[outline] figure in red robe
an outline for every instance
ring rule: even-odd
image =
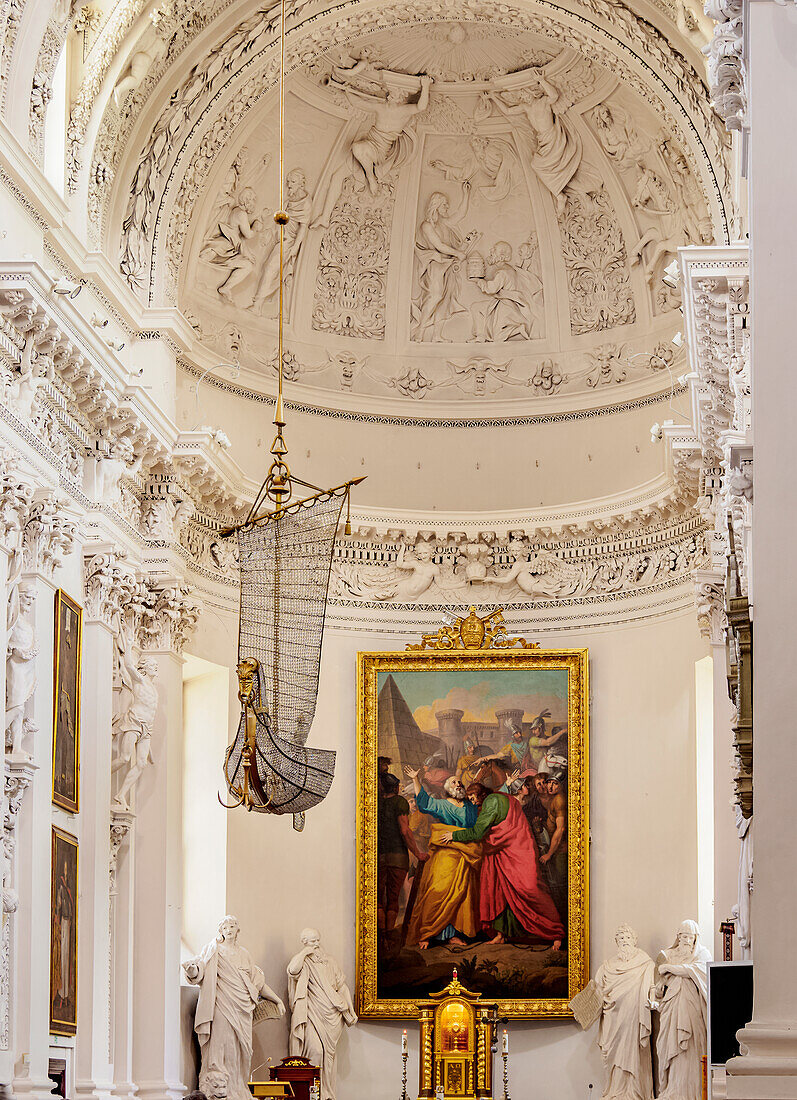
[[[480,917],[482,925],[495,931],[492,944],[530,937],[550,941],[554,949],[560,948],[564,932],[562,922],[551,896],[540,877],[537,846],[527,820],[517,799],[499,791],[484,796],[476,823],[472,828],[455,830],[443,836],[458,843],[483,842],[483,855],[480,874]]]

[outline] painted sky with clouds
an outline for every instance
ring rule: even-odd
[[[495,712],[506,707],[523,708],[525,720],[529,720],[546,708],[551,711],[551,721],[555,723],[567,721],[567,671],[562,669],[548,670],[508,670],[441,670],[425,672],[392,672],[393,677],[421,729],[430,732],[437,731],[436,711],[455,707],[464,711],[464,721],[495,722]],[[382,672],[378,686],[380,690],[388,674]]]

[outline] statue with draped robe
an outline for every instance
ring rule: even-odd
[[[238,944],[239,924],[234,916],[225,916],[219,925],[217,937],[203,948],[198,956],[182,964],[188,982],[200,987],[194,1025],[201,1051],[200,1090],[214,1092],[213,1088],[206,1089],[205,1085],[221,1074],[226,1077],[226,1093],[228,1100],[252,1100],[248,1085],[251,1064],[253,1011],[260,999],[275,1003],[279,1015],[284,1015],[285,1007],[281,999],[266,984],[263,971],[254,964],[248,951]]]
[[[306,1058],[321,1069],[321,1088],[319,1100],[335,1100],[336,1072],[336,1051],[344,1026],[352,1026],[358,1021],[341,966],[322,949],[319,931],[309,928],[301,933],[302,950],[291,960],[287,968],[289,987],[289,1002],[291,1010],[290,1054]]]
[[[655,984],[655,969],[653,959],[637,945],[637,936],[633,929],[624,923],[616,931],[617,954],[603,963],[597,971],[595,983],[602,1000],[598,1040],[607,1073],[602,1100],[653,1100],[653,1083],[650,1045],[652,1000]]]
[[[659,1031],[657,1046],[659,1100],[702,1100],[702,1071],[701,1060],[707,1049],[707,963],[711,957],[709,951],[699,941],[699,930],[696,921],[686,920],[681,924],[672,947],[661,951],[657,960],[657,981],[656,994],[659,1001]]]

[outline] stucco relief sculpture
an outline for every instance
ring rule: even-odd
[[[321,1068],[321,1088],[319,1100],[335,1100],[336,1078],[336,1050],[345,1026],[352,1027],[357,1021],[351,996],[340,965],[323,950],[318,930],[307,928],[301,934],[302,949],[288,963],[289,1001],[291,1011],[290,1054],[303,1056]]]
[[[124,810],[129,809],[129,797],[148,766],[153,763],[151,745],[153,728],[158,706],[158,690],[155,684],[158,668],[154,659],[144,656],[137,661],[124,629],[120,627],[116,636],[117,657],[121,690],[118,707],[113,720],[115,748],[114,770],[126,769],[114,803]]]
[[[12,558],[11,570],[16,573],[16,578],[9,576],[10,594],[8,607],[6,675],[5,730],[6,749],[16,756],[29,756],[24,747],[24,737],[29,732],[34,732],[35,728],[26,714],[27,707],[34,694],[37,682],[36,665],[38,646],[33,618],[36,591],[33,586],[18,582],[22,564],[22,555],[17,553],[15,562]]]
[[[34,336],[32,332],[27,337],[19,366],[10,376],[6,398],[9,409],[23,422],[28,421],[32,414],[37,392],[43,379],[35,346]]]
[[[529,78],[529,85],[518,90],[487,93],[491,103],[509,119],[521,118],[530,132],[529,164],[553,198],[559,215],[564,214],[567,189],[581,193],[596,191],[601,187],[599,175],[584,163],[581,137],[565,116],[565,111],[570,106],[559,89],[548,79],[542,69],[529,68],[525,71]]]
[[[252,1051],[252,1027],[254,1010],[260,999],[273,1003],[279,1016],[284,1015],[285,1007],[282,1001],[266,983],[263,971],[253,963],[250,952],[238,943],[240,924],[234,916],[225,916],[219,925],[217,937],[205,946],[199,955],[182,964],[188,982],[200,987],[194,1025],[201,1051],[200,1089],[210,1096],[218,1097],[226,1095],[227,1100],[247,1100],[251,1095],[248,1088]]]
[[[481,181],[477,186],[477,192],[480,197],[491,203],[497,203],[506,199],[513,188],[512,167],[516,157],[511,145],[506,140],[489,138],[477,135],[472,137],[463,157],[456,163],[448,163],[441,159],[432,159],[429,164],[431,168],[442,173],[446,180],[462,183],[465,179],[472,180],[481,174]]]
[[[359,62],[349,69],[335,68],[335,76],[326,83],[342,90],[349,104],[374,115],[374,121],[369,130],[351,143],[348,156],[330,175],[324,199],[319,211],[318,225],[327,226],[340,193],[343,182],[348,175],[367,187],[371,195],[376,195],[379,189],[399,167],[411,157],[415,144],[415,135],[411,128],[416,118],[428,108],[432,79],[427,76],[418,76],[419,92],[406,89],[406,77],[379,69],[376,74],[384,90],[382,94],[371,94],[352,85],[351,77],[360,74]]]
[[[602,1100],[653,1100],[653,1083],[650,1044],[651,1020],[655,981],[654,961],[637,944],[637,934],[627,925],[621,925],[616,933],[617,954],[603,963],[596,972],[595,985],[601,1001],[598,1043],[607,1073]]]
[[[533,273],[515,264],[512,246],[507,241],[499,241],[493,246],[483,266],[477,266],[471,277],[488,300],[484,303],[477,303],[471,309],[474,340],[500,342],[513,339],[530,339],[539,334],[541,314],[542,283]]]
[[[461,195],[456,206],[452,211],[449,195],[443,192],[434,192],[428,200],[416,239],[416,256],[418,293],[411,306],[411,328],[413,339],[420,341],[441,340],[443,324],[458,312],[466,312],[460,300],[461,267],[481,234],[475,229],[462,235],[457,227],[467,214],[470,202],[471,186],[468,179],[461,183]]]
[[[150,14],[150,24],[136,45],[130,60],[113,89],[113,97],[117,107],[121,105],[126,97],[141,84],[150,70],[166,53],[167,43],[158,33],[158,21],[157,14]]]
[[[568,191],[563,215],[560,220],[563,255],[567,271],[570,300],[571,331],[575,334],[599,331],[635,322],[636,310],[631,286],[625,242],[607,191],[601,187],[596,193],[584,194]]]
[[[699,942],[699,928],[694,920],[686,920],[681,924],[672,947],[661,951],[657,960],[657,995],[660,1017],[657,1051],[659,1077],[658,1096],[661,1100],[700,1100],[702,1093],[701,1059],[707,1049],[707,963],[711,958],[709,951]]]
[[[623,168],[631,167],[648,148],[650,143],[642,139],[630,120],[628,114],[621,108],[605,102],[598,105],[592,113],[599,139],[606,155]]]

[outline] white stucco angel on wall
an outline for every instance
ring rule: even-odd
[[[252,1100],[248,1085],[252,1053],[252,1027],[254,1010],[260,999],[276,1005],[276,1014],[283,1016],[286,1009],[281,999],[266,983],[263,971],[254,964],[248,950],[237,943],[240,927],[236,917],[228,915],[219,923],[217,937],[205,946],[199,955],[182,964],[188,983],[201,987],[194,1024],[201,1051],[200,1089],[208,1096],[217,1097],[223,1090],[229,1100]]]

